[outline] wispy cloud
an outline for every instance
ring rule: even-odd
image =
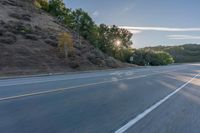
[[[169,35],[167,36],[169,39],[176,40],[200,40],[200,36],[184,35]]]
[[[163,27],[134,27],[124,26],[120,26],[118,27],[123,28],[128,30],[132,30],[135,31],[133,30],[148,31],[163,31],[176,32],[180,32],[195,31],[200,31],[200,28],[177,28]]]
[[[128,30],[133,34],[138,34],[142,32],[141,30]]]

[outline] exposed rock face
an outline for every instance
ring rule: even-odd
[[[67,71],[99,69],[112,68],[127,66],[127,64],[124,64],[106,55],[99,50],[96,49],[84,39],[81,40],[82,44],[80,46],[78,37],[75,32],[69,30],[58,23],[55,18],[51,16],[43,11],[35,8],[32,4],[32,0],[0,0],[0,40],[0,74],[32,74],[42,72],[44,73],[49,72],[56,72]],[[57,35],[61,32],[68,32],[70,31],[73,36],[74,40],[74,53],[72,57],[66,58],[59,52],[57,48],[58,44]]]

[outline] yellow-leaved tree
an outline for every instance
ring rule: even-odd
[[[60,33],[58,36],[58,44],[59,50],[65,54],[65,57],[67,57],[73,54],[73,38],[71,34],[66,32],[62,32],[64,33]]]
[[[37,8],[40,8],[47,11],[49,10],[49,7],[48,0],[33,0],[34,4]]]

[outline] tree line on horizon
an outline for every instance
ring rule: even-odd
[[[123,62],[134,63],[140,65],[146,65],[142,63],[139,63],[141,58],[134,58],[134,62],[130,62],[130,57],[136,57],[139,51],[131,47],[132,43],[131,39],[133,35],[131,32],[125,29],[120,28],[114,25],[113,26],[109,26],[104,24],[97,25],[89,15],[88,13],[81,9],[82,8],[73,10],[69,8],[68,9],[63,1],[64,0],[35,0],[34,2],[37,7],[42,9],[46,11],[57,18],[57,19],[67,27],[75,31],[81,36],[85,39],[89,41],[92,45],[99,49],[103,52],[110,56],[111,56]],[[148,56],[150,61],[151,57],[154,61],[157,57],[157,59],[159,63],[155,63],[151,65],[161,65],[166,64],[164,60],[168,58],[169,54],[163,52],[159,52],[161,55],[167,57],[165,58],[158,58],[160,56]],[[149,53],[149,55],[156,55],[159,53],[157,52],[147,51],[143,51],[142,50],[143,54]]]
[[[200,62],[200,44],[183,44],[185,45],[169,46],[163,46],[147,47],[142,49],[146,50],[161,51],[161,50],[166,52],[170,54],[173,58],[176,64],[177,63],[187,63],[196,62]]]

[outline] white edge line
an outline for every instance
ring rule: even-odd
[[[169,99],[171,97],[181,90],[186,86],[197,77],[200,76],[200,73],[199,73],[196,75],[191,79],[180,87],[173,92],[168,95],[164,98],[155,104],[151,106],[151,107],[147,109],[143,112],[130,121],[126,124],[120,128],[116,131],[113,133],[123,133],[138,122],[139,121],[149,114],[151,112],[158,107],[163,103]]]
[[[85,87],[89,86],[102,84],[107,83],[119,81],[126,80],[128,80],[142,78],[149,76],[160,74],[165,73],[172,72],[174,71],[166,71],[164,72],[160,72],[159,74],[159,72],[151,74],[142,75],[133,77],[123,78],[115,80],[105,81],[93,83],[80,85],[68,87],[66,88],[62,88],[50,90],[37,92],[24,94],[20,95],[6,97],[0,98],[0,101],[3,101],[8,100],[21,98],[25,97],[38,95],[50,93],[56,92],[63,91],[76,88]],[[173,70],[176,71],[177,71],[177,70]],[[179,70],[181,69],[177,69]]]

